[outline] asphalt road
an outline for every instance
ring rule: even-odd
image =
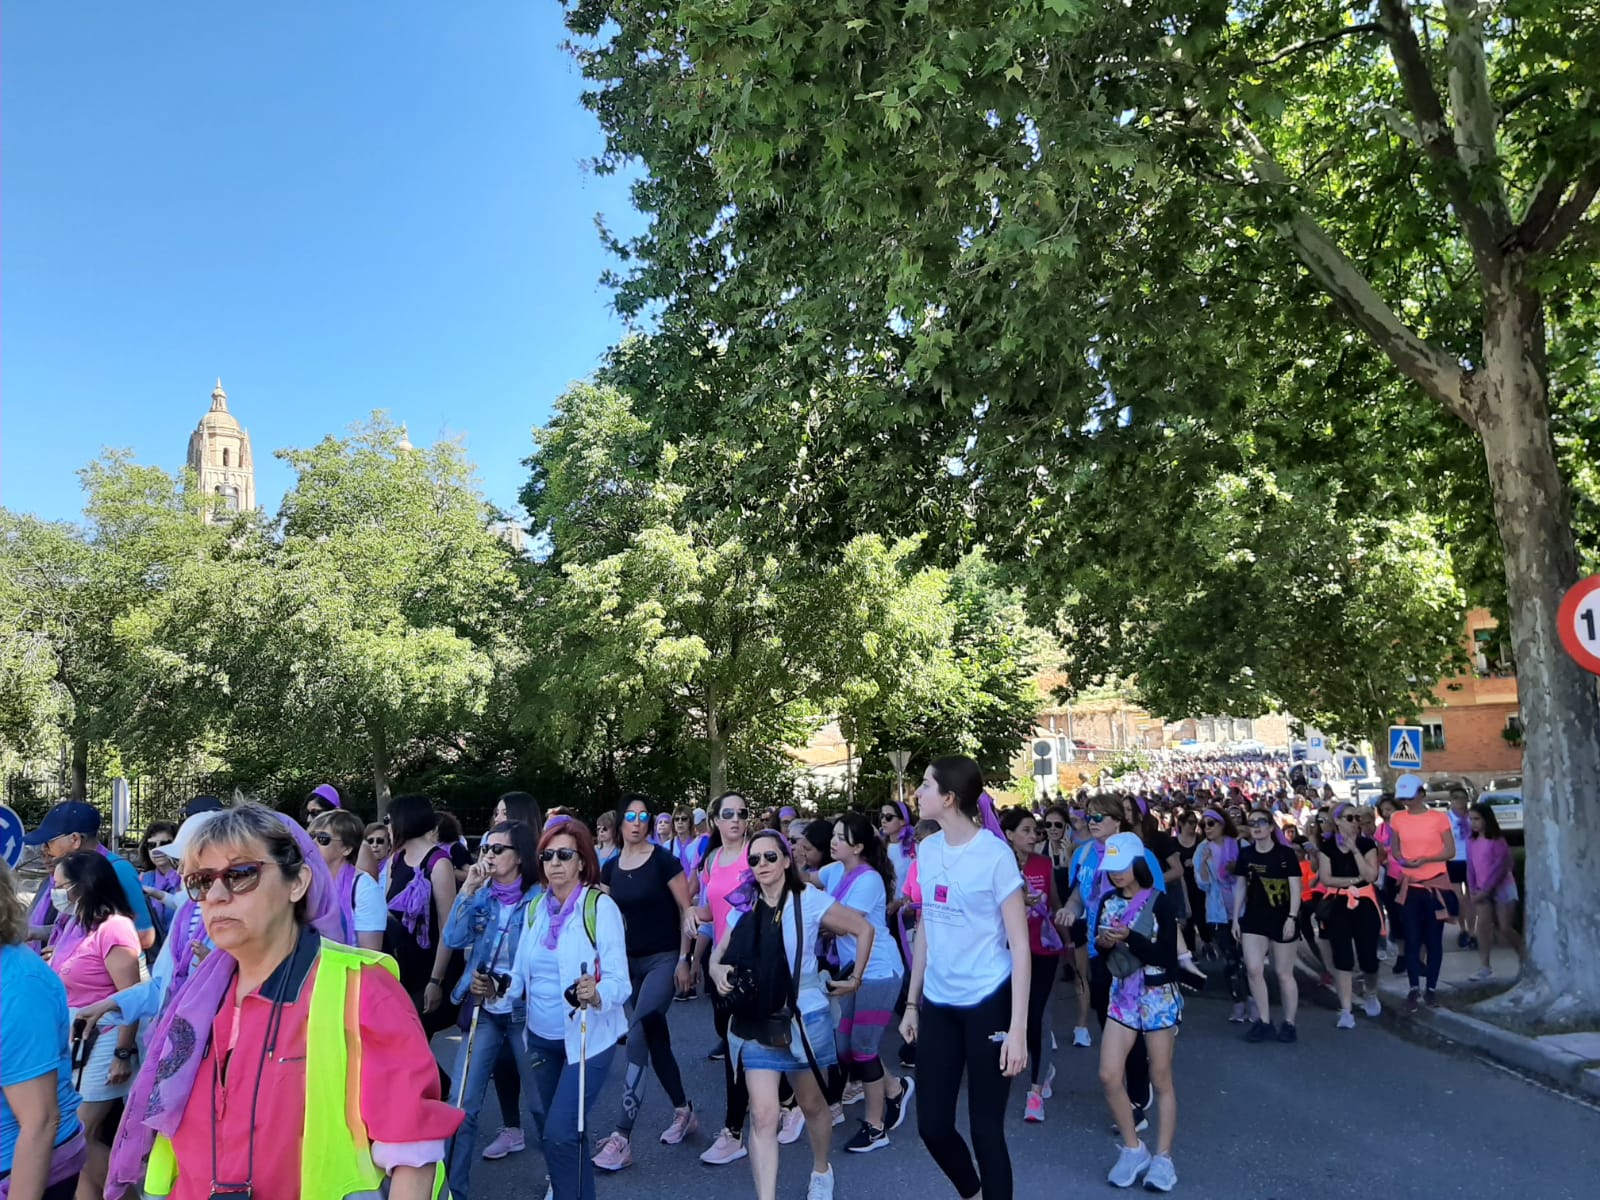
[[[1299,1044],[1244,1044],[1220,1001],[1190,998],[1175,1061],[1180,1121],[1174,1153],[1181,1194],[1237,1200],[1303,1200],[1378,1195],[1390,1200],[1536,1196],[1543,1200],[1594,1196],[1600,1111],[1473,1059],[1420,1045],[1365,1019],[1356,1031],[1337,1031],[1333,1013],[1317,1007],[1302,1011]],[[668,1103],[653,1077],[636,1132],[633,1167],[597,1182],[601,1200],[638,1196],[732,1200],[753,1195],[748,1160],[713,1168],[697,1161],[722,1120],[721,1065],[705,1059],[713,1040],[709,1004],[704,1000],[673,1005],[672,1028],[691,1099],[701,1114],[702,1131],[682,1147],[661,1146],[655,1138],[672,1118]],[[1079,1192],[1111,1193],[1104,1177],[1116,1154],[1097,1077],[1098,1036],[1094,1050],[1063,1048],[1045,1124],[1023,1123],[1024,1085],[1013,1085],[1009,1133],[1019,1200]],[[898,1196],[954,1200],[955,1194],[921,1148],[912,1112],[889,1148],[861,1156],[842,1151],[862,1112],[858,1104],[835,1131],[836,1196],[843,1200]],[[542,1158],[532,1141],[527,1151],[475,1169],[472,1200],[539,1200],[545,1187]],[[782,1151],[779,1197],[796,1200],[805,1196],[810,1157],[803,1138]],[[608,1133],[619,1103],[618,1065],[597,1108],[598,1135]],[[495,1134],[498,1104],[490,1095],[480,1134],[483,1145]],[[1058,988],[1057,1028],[1069,1027]]]

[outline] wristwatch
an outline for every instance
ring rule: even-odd
[[[120,1048],[115,1048],[113,1056],[116,1060],[125,1062],[133,1060],[138,1055],[138,1051],[136,1047]]]

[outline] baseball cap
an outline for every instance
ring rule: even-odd
[[[201,813],[220,811],[225,807],[220,800],[211,796],[197,796],[183,807],[182,814],[185,818]]]
[[[101,815],[94,806],[80,801],[66,801],[58,804],[51,808],[35,830],[24,837],[24,844],[38,846],[60,837],[75,833],[97,835],[101,824]]]
[[[1100,868],[1107,872],[1119,872],[1131,869],[1134,862],[1142,859],[1145,849],[1143,842],[1137,835],[1130,833],[1118,833],[1107,840]]]
[[[203,810],[189,816],[184,820],[167,851],[168,857],[179,862],[187,855],[197,833],[206,825],[226,811],[219,805],[217,809]]]
[[[1403,774],[1396,781],[1394,794],[1397,799],[1404,801],[1415,797],[1423,792],[1425,785],[1421,777],[1414,774]]]
[[[322,783],[312,790],[308,798],[320,798],[335,808],[342,808],[342,803],[339,792],[331,785]]]
[[[696,825],[706,822],[707,814],[703,808],[696,808],[693,812],[693,820]]]
[[[795,809],[791,806],[783,806],[778,813],[779,819],[786,820],[793,819],[797,814]]]

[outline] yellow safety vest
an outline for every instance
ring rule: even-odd
[[[398,979],[398,967],[392,958],[380,952],[345,946],[324,939],[308,1012],[305,1095],[300,1194],[302,1200],[330,1200],[379,1190],[386,1173],[373,1162],[368,1138],[349,1088],[350,1049],[345,1026],[347,993],[353,990],[359,1004],[359,972],[363,965],[380,964]],[[169,1138],[158,1134],[147,1165],[145,1192],[152,1197],[169,1196],[177,1176],[177,1160]],[[433,1200],[448,1200],[445,1186],[445,1163],[437,1166]]]

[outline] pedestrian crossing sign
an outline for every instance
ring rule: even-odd
[[[1366,779],[1370,773],[1368,758],[1364,755],[1345,754],[1340,757],[1341,772],[1346,779]]]
[[[1392,768],[1400,770],[1422,770],[1422,728],[1415,726],[1397,726],[1389,727],[1389,742],[1388,765]]]

